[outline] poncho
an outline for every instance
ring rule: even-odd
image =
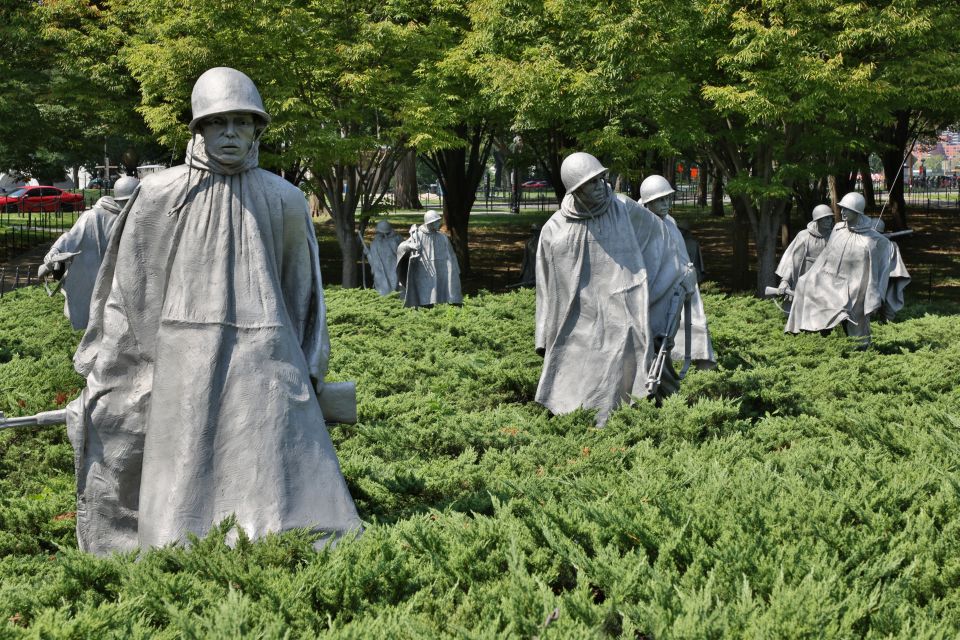
[[[413,230],[410,237],[399,245],[397,251],[397,269],[399,285],[405,287],[404,306],[415,307],[432,305],[444,303],[461,304],[462,300],[459,265],[452,244],[447,236],[440,232],[432,229],[427,225],[421,225]]]
[[[397,268],[397,250],[402,241],[400,237],[393,229],[387,234],[376,233],[366,255],[370,265],[374,280],[374,288],[382,297],[398,289]]]
[[[701,295],[698,286],[694,290],[691,297],[691,360],[700,368],[714,368],[716,361],[716,357],[713,348]],[[667,226],[671,236],[680,253],[680,258],[684,265],[693,262],[687,251],[685,240],[674,219],[671,215],[667,214],[662,218],[663,223]],[[685,321],[682,321],[675,337],[675,346],[670,356],[675,360],[683,360],[685,356]]]
[[[257,168],[256,144],[242,167],[224,167],[206,156],[199,138],[188,149],[187,164],[147,176],[117,222],[94,292],[90,324],[75,358],[75,367],[88,381],[69,431],[77,456],[77,526],[80,548],[99,554],[185,541],[188,533],[202,535],[223,519],[235,514],[238,526],[253,538],[299,526],[337,535],[361,526],[337,460],[310,378],[325,375],[329,351],[316,242],[303,193],[279,177]]]
[[[522,286],[535,286],[536,282],[536,262],[540,236],[540,232],[538,229],[526,242],[524,248],[524,252],[521,265],[521,272],[518,284]]]
[[[828,242],[819,231],[817,221],[812,221],[807,224],[806,229],[800,231],[784,252],[776,270],[776,274],[781,281],[786,280],[791,288],[795,288],[797,282],[816,260]]]
[[[603,425],[614,408],[648,394],[645,385],[649,368],[655,356],[654,337],[665,333],[671,296],[683,276],[685,266],[666,226],[651,212],[630,199],[613,195],[608,185],[606,200],[590,211],[580,210],[571,193],[565,197],[561,207],[542,228],[537,256],[536,317],[535,347],[545,358],[535,400],[557,415],[581,408],[597,409],[596,424]],[[667,366],[661,390],[664,394],[676,388],[675,372]]]
[[[66,273],[61,281],[61,289],[66,297],[63,314],[69,319],[73,329],[85,329],[88,322],[91,296],[99,267],[106,252],[110,232],[123,206],[111,197],[103,195],[94,206],[81,214],[71,229],[60,236],[53,244],[44,261],[47,262],[58,253],[80,253],[69,260]]]
[[[784,331],[792,333],[828,330],[843,322],[848,335],[870,338],[869,316],[879,311],[885,319],[892,319],[904,304],[904,290],[911,279],[895,244],[874,230],[868,219],[852,229],[844,222],[834,228],[824,249],[808,270],[797,281],[793,303]]]

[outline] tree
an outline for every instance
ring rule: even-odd
[[[349,2],[345,0],[289,2],[274,0],[255,3],[224,3],[217,0],[197,0],[186,5],[172,0],[129,0],[141,10],[146,23],[126,49],[126,63],[143,87],[142,114],[166,144],[183,145],[187,139],[190,86],[204,69],[214,66],[231,66],[244,71],[256,81],[273,121],[264,138],[264,164],[280,167],[302,166],[310,171],[289,172],[307,176],[307,188],[317,194],[332,217],[342,255],[342,283],[347,287],[358,285],[360,248],[356,232],[380,205],[399,160],[406,153],[407,134],[399,115],[409,96],[404,81],[413,75],[430,28],[407,20],[405,3]]]

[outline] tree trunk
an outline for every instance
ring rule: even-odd
[[[494,189],[499,190],[504,189],[503,179],[505,174],[505,158],[503,153],[498,150],[493,150],[494,168]]]
[[[698,207],[704,208],[707,206],[708,194],[708,178],[709,174],[707,170],[708,166],[707,163],[701,162],[698,171],[697,200]]]
[[[749,268],[749,238],[750,226],[749,215],[746,208],[748,204],[742,196],[736,196],[732,198],[733,212],[733,234],[732,287],[737,290],[745,290],[751,287]]]
[[[713,179],[711,199],[711,215],[717,217],[722,217],[724,214],[724,206],[723,199],[724,195],[723,182],[723,174],[719,167],[713,167]]]
[[[356,210],[358,206],[358,200],[356,192],[356,173],[353,166],[339,164],[312,171],[313,176],[311,182],[323,206],[331,216],[342,258],[341,285],[345,288],[354,288],[358,286],[358,271],[356,263],[359,258],[356,234]]]
[[[906,148],[910,140],[910,112],[904,111],[899,111],[895,114],[896,120],[895,125],[885,131],[881,138],[887,143],[887,147],[881,155],[888,192],[888,207],[893,223],[893,230],[902,230],[907,228],[907,217],[903,186],[903,175],[902,170]]]
[[[486,171],[486,163],[490,153],[492,144],[492,136],[482,124],[471,127],[463,122],[457,128],[458,135],[467,142],[467,147],[441,150],[429,154],[425,159],[437,175],[439,183],[444,192],[443,208],[445,224],[458,259],[461,273],[465,275],[471,275],[468,228],[469,218],[476,196],[477,189]]]
[[[835,174],[828,175],[828,193],[831,204],[833,210],[834,222],[837,223],[840,221],[840,214],[838,205],[840,198]]]
[[[756,227],[757,272],[756,277],[756,292],[758,296],[762,296],[767,286],[775,286],[775,272],[777,264],[776,255],[777,240],[780,233],[781,221],[784,210],[783,200],[777,200],[763,203],[759,209]]]
[[[419,191],[417,179],[416,160],[416,154],[415,150],[408,150],[398,164],[394,177],[394,184],[395,206],[401,209],[411,209],[418,210],[424,208],[419,199]]]
[[[863,193],[866,203],[867,209],[874,209],[877,207],[871,171],[869,161],[869,157],[864,153],[859,164],[860,172],[862,177]]]

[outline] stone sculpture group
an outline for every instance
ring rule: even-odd
[[[302,191],[258,166],[258,145],[270,118],[252,81],[240,71],[219,66],[202,74],[193,88],[191,134],[185,163],[136,181],[118,182],[113,198],[103,198],[50,250],[40,274],[60,272],[67,299],[65,312],[76,329],[86,329],[74,363],[88,384],[65,412],[77,477],[77,533],[80,549],[98,554],[181,543],[231,516],[250,538],[302,526],[321,533],[319,545],[362,528],[325,425],[345,403],[355,412],[342,386],[325,384],[330,348],[316,237]],[[535,349],[544,359],[535,400],[556,415],[591,408],[600,427],[617,407],[645,397],[658,402],[676,390],[691,361],[703,369],[717,365],[698,282],[704,277],[699,247],[670,214],[675,189],[661,176],[649,176],[640,186],[641,204],[614,192],[606,180],[607,170],[594,155],[577,151],[560,166],[566,194],[558,210],[526,244],[520,284],[536,284]],[[785,331],[827,331],[838,325],[867,344],[872,315],[890,319],[903,304],[903,289],[910,280],[896,245],[877,231],[858,194],[848,194],[839,203],[844,221],[834,227],[831,207],[816,207],[813,219],[786,250],[777,270],[781,285],[773,293],[793,298]],[[462,303],[458,263],[451,242],[440,230],[441,215],[430,210],[404,241],[384,219],[364,253],[380,296],[400,290],[407,308]],[[685,361],[678,373],[672,361]]]

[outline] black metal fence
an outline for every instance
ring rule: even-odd
[[[16,289],[29,286],[40,285],[42,282],[38,275],[39,263],[35,264],[22,263],[14,265],[0,265],[0,299],[6,294]]]
[[[0,206],[0,263],[7,262],[21,254],[47,242],[51,242],[64,232],[72,227],[85,208],[90,204],[86,195],[84,200],[75,204],[56,201],[33,207],[26,207],[19,203],[8,203]],[[44,209],[30,211],[31,208]]]

